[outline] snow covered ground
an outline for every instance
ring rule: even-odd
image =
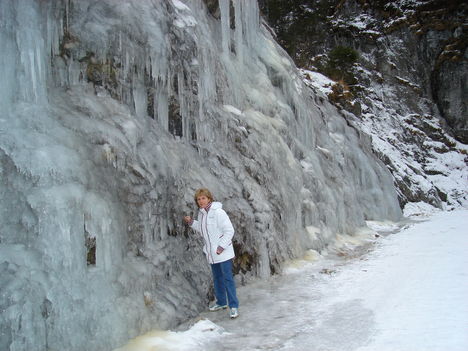
[[[271,350],[312,351],[316,350],[401,351],[468,351],[468,210],[434,213],[430,216],[420,215],[413,209],[413,221],[406,223],[400,231],[393,233],[395,226],[379,223],[369,223],[373,228],[386,233],[377,237],[372,235],[353,248],[350,242],[325,256],[311,254],[308,259],[292,262],[282,275],[275,276],[266,281],[258,281],[239,288],[238,292],[241,304],[239,319],[230,320],[226,311],[202,314],[199,319],[180,327],[180,331],[156,331],[139,337],[117,351],[202,350]]]

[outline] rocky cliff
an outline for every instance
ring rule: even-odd
[[[466,204],[466,168],[468,117],[467,109],[468,93],[467,79],[468,63],[467,4],[463,1],[354,1],[325,0],[321,1],[266,1],[261,2],[262,11],[277,35],[278,40],[292,56],[297,64],[307,70],[318,71],[332,79],[328,96],[344,113],[349,122],[372,137],[374,150],[387,165],[393,175],[399,191],[400,203],[424,201],[441,208]],[[317,85],[309,74],[304,73],[312,85]]]

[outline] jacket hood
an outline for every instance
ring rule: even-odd
[[[210,209],[221,209],[222,207],[222,203],[214,201],[211,206]]]

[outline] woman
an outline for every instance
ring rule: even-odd
[[[202,235],[204,242],[203,250],[207,258],[212,270],[216,303],[208,309],[212,312],[225,309],[229,306],[230,310],[230,317],[234,318],[238,317],[238,300],[236,294],[236,289],[232,271],[232,260],[235,256],[232,242],[232,238],[234,234],[234,229],[228,216],[222,208],[221,202],[214,202],[211,192],[205,188],[196,190],[194,197],[195,201],[199,208],[198,219],[194,220],[189,216],[184,217],[185,222],[193,229]]]

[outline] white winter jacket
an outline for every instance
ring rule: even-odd
[[[218,263],[226,261],[235,257],[234,251],[232,243],[232,238],[234,234],[234,229],[228,216],[222,208],[222,204],[219,202],[213,202],[207,212],[203,208],[198,211],[198,219],[193,221],[191,228],[200,233],[203,238],[205,243],[203,249],[210,264]],[[224,250],[219,256],[216,252],[218,246],[222,247]]]

